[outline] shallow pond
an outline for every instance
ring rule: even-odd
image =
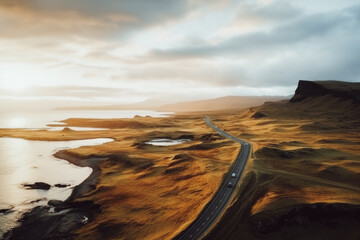
[[[150,141],[144,143],[156,146],[168,146],[180,144],[191,141],[190,139],[168,139],[162,138],[164,139],[154,139]]]

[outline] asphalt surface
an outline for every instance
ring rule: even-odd
[[[237,142],[241,144],[241,149],[233,165],[229,171],[228,175],[221,185],[217,192],[211,201],[208,203],[200,214],[191,225],[177,236],[173,239],[181,240],[200,239],[206,233],[219,217],[225,208],[232,196],[241,177],[246,165],[248,159],[250,154],[251,148],[250,144],[231,135],[227,133],[223,130],[212,124],[209,117],[206,117],[206,121],[207,125],[211,127],[222,136]],[[235,172],[235,177],[231,175]]]

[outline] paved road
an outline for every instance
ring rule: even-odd
[[[210,118],[206,117],[206,124],[216,131],[222,136],[237,142],[241,144],[241,149],[237,157],[235,162],[232,167],[229,171],[227,178],[223,182],[215,195],[212,200],[208,203],[200,214],[191,225],[177,236],[173,239],[182,240],[199,239],[206,233],[222,213],[234,192],[243,172],[250,154],[251,147],[248,143],[233,136],[227,133],[221,129],[211,123]],[[231,175],[235,172],[235,177]]]

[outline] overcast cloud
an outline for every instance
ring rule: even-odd
[[[150,1],[136,0],[108,0],[104,1],[86,0],[0,0],[0,93],[2,99],[54,97],[65,100],[90,101],[100,99],[104,102],[115,103],[136,102],[151,98],[167,99],[171,102],[210,98],[231,95],[289,95],[294,91],[299,79],[359,81],[360,77],[360,15],[360,5],[354,0],[335,1],[285,0],[157,0]]]

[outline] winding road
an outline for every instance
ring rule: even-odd
[[[233,194],[245,168],[248,159],[250,154],[251,148],[250,144],[231,135],[227,133],[223,130],[212,124],[209,117],[206,117],[206,124],[217,132],[222,136],[237,142],[241,144],[241,148],[236,160],[231,168],[228,173],[228,175],[221,185],[217,192],[214,196],[212,200],[208,203],[200,214],[189,227],[182,232],[173,239],[177,240],[181,240],[200,239],[210,228],[216,221],[220,216],[226,207]]]

